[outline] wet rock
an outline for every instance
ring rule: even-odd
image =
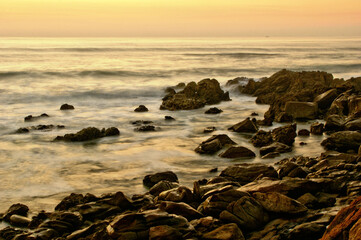
[[[166,191],[175,188],[179,187],[179,184],[175,182],[171,182],[166,180],[163,180],[157,183],[153,186],[151,187],[149,191],[151,195],[158,196],[161,192]]]
[[[210,216],[209,216],[193,220],[190,222],[198,234],[202,235],[205,233],[211,232],[213,230],[221,226],[222,225],[220,221],[217,219]]]
[[[324,124],[323,123],[315,122],[317,123],[313,123],[310,128],[310,132],[313,134],[318,135],[322,135],[323,133],[324,128]]]
[[[61,104],[60,110],[74,110],[75,109],[73,105],[70,105],[66,103],[62,105]]]
[[[195,150],[198,153],[205,154],[203,153],[210,154],[217,152],[225,146],[230,145],[235,145],[236,143],[230,139],[227,135],[223,134],[219,135],[214,135],[205,141],[200,144]]]
[[[35,116],[29,115],[24,118],[24,121],[27,122],[33,121],[37,120],[41,118],[45,118],[49,117],[49,115],[45,113],[42,114],[38,116]]]
[[[123,194],[125,193],[118,191],[120,192],[117,192],[108,199],[104,199],[99,202],[104,202],[111,205],[119,207],[124,210],[127,209],[131,209],[132,207],[132,202],[128,197]]]
[[[301,167],[299,165],[292,162],[288,162],[284,164],[278,169],[279,176],[281,179],[285,177],[292,177],[292,178],[296,177],[301,178],[305,178],[308,174],[308,172],[307,172]]]
[[[259,114],[255,112],[253,112],[252,111],[251,116],[259,116]]]
[[[102,129],[102,133],[105,137],[112,136],[116,136],[120,135],[120,130],[119,132],[118,128],[112,127],[106,129]]]
[[[68,240],[83,239],[83,238],[87,239],[99,239],[110,240],[110,236],[108,239],[107,236],[102,235],[98,238],[96,237],[101,235],[98,234],[103,233],[108,223],[107,221],[99,221],[101,222],[94,223],[89,226],[79,230],[73,232],[72,234],[68,235],[66,239]]]
[[[310,222],[306,223],[303,223],[293,228],[289,233],[288,239],[297,240],[306,240],[304,239],[313,240],[318,240],[323,234],[326,229],[327,228],[323,225],[315,222]]]
[[[135,125],[148,125],[154,122],[146,120],[135,120],[137,121],[133,121],[132,124]]]
[[[245,147],[239,146],[231,146],[224,152],[219,155],[220,157],[225,158],[253,158],[257,155],[254,152],[249,149]]]
[[[224,177],[232,181],[238,182],[241,184],[245,184],[254,181],[257,177],[261,176],[266,177],[277,178],[278,176],[277,172],[276,171],[273,167],[263,164],[253,164],[245,163],[243,164],[238,164],[228,167],[220,173],[220,176]]]
[[[163,201],[158,208],[165,211],[171,214],[174,214],[179,215],[184,217],[190,221],[196,219],[202,218],[203,216],[203,214],[202,214],[192,207],[187,204],[183,202],[179,202]]]
[[[87,127],[89,128],[85,128],[78,132],[74,134],[73,133],[69,134],[65,134],[64,136],[58,136],[53,140],[56,141],[79,142],[86,141],[94,140],[100,138],[110,136],[115,136],[120,134],[118,129],[114,127],[106,129],[103,129],[102,131],[97,128],[93,127]]]
[[[218,168],[213,168],[208,171],[211,173],[218,172]]]
[[[134,131],[141,132],[151,132],[155,131],[155,126],[151,125],[143,125],[145,126],[141,126],[139,127],[134,129]]]
[[[228,101],[230,100],[228,91],[225,93],[220,87],[220,85],[218,81],[214,79],[205,79],[197,83],[193,82],[187,84],[185,88],[181,91],[172,95],[168,96],[166,99],[164,98],[161,106],[160,107],[161,110],[188,110],[200,108],[206,105],[211,104],[216,104],[222,101]]]
[[[158,226],[152,227],[149,229],[149,240],[182,240],[182,234],[176,229],[167,225],[162,225]]]
[[[268,132],[263,130],[259,130],[251,139],[252,144],[256,147],[261,147],[266,146],[272,143],[273,141],[271,132]]]
[[[302,129],[298,131],[298,135],[301,136],[309,136],[310,135],[310,131],[306,129]]]
[[[29,133],[29,132],[34,130],[35,131],[49,131],[55,128],[60,129],[62,129],[66,127],[62,125],[53,126],[55,125],[36,125],[38,126],[34,126],[28,127],[20,128],[14,133],[18,133],[20,134],[25,133]]]
[[[345,121],[343,117],[339,115],[330,115],[325,119],[326,121],[325,125],[324,127],[325,131],[340,131],[344,130],[344,127]]]
[[[276,152],[271,152],[269,153],[268,153],[261,157],[263,159],[269,159],[274,158],[280,156],[280,153]]]
[[[349,121],[345,124],[345,128],[346,130],[355,131],[360,131],[361,129],[361,118],[355,120]]]
[[[230,191],[240,186],[238,183],[227,181],[219,181],[221,182],[216,181],[214,182],[210,180],[210,181],[203,183],[200,182],[202,181],[195,181],[193,191],[195,198],[198,198],[199,200],[203,200],[203,201],[210,196],[223,192],[228,192],[229,195],[231,195],[235,192]]]
[[[206,111],[205,110],[205,114],[218,114],[224,111],[216,107],[212,107],[214,108],[211,108]]]
[[[279,142],[275,142],[270,145],[266,146],[260,148],[260,153],[262,156],[267,154],[270,153],[282,153],[291,152],[293,148],[285,144]]]
[[[236,224],[232,223],[228,223],[230,224],[226,224],[212,231],[207,233],[202,236],[202,239],[209,240],[243,240],[245,239],[241,231]]]
[[[338,94],[336,89],[331,89],[315,97],[314,101],[318,106],[318,108],[322,109],[326,109],[330,107],[333,101],[337,98]]]
[[[300,142],[299,145],[302,146],[307,145],[307,143],[305,142]]]
[[[233,79],[227,81],[226,86],[229,87],[234,85],[245,84],[249,81],[252,80],[253,82],[253,79],[252,78],[242,77],[237,77]]]
[[[216,130],[216,127],[206,127],[203,131],[204,133],[208,133],[213,132]]]
[[[290,101],[285,103],[285,113],[291,116],[295,119],[316,119],[318,115],[318,108],[316,103],[310,102],[302,102]]]
[[[15,214],[16,215],[24,216],[26,217],[29,210],[29,209],[26,205],[19,203],[18,203],[10,206],[8,210],[4,213],[4,217],[3,218],[4,220],[9,222],[10,221],[10,217]]]
[[[152,187],[159,182],[163,180],[166,180],[170,182],[174,182],[178,183],[178,178],[176,174],[170,171],[165,171],[167,172],[162,172],[149,175],[146,175],[143,180],[143,184],[147,187],[150,188]]]
[[[305,194],[301,196],[296,200],[298,201],[304,205],[308,208],[313,209],[317,209],[319,207],[319,203],[317,198],[313,195],[310,193],[305,193]]]
[[[171,116],[165,116],[165,120],[169,121],[173,121],[176,119]]]
[[[9,240],[14,240],[17,235],[21,235],[25,232],[23,230],[17,229],[11,227],[7,227],[0,230],[0,239]]]
[[[282,194],[274,192],[265,193],[255,192],[257,193],[253,193],[253,197],[263,206],[263,208],[270,212],[287,215],[301,215],[307,212],[309,210],[303,204]]]
[[[31,219],[26,217],[14,214],[10,216],[10,222],[13,226],[26,227],[30,224],[31,220]]]
[[[291,124],[293,125],[288,125],[281,127],[276,128],[272,130],[272,138],[274,142],[278,142],[283,143],[287,145],[292,145],[296,136],[297,136],[296,132],[296,128],[297,128],[296,124]]]
[[[249,119],[251,118],[247,118],[241,122],[238,123],[227,129],[229,130],[237,132],[247,132],[254,133],[258,131],[258,128],[254,122]]]
[[[140,105],[133,111],[138,112],[148,112],[149,111],[147,107],[143,105]]]
[[[321,145],[330,150],[335,150],[341,152],[346,152],[350,150],[357,152],[361,143],[361,133],[356,131],[341,131],[332,134],[326,139],[321,142]]]
[[[192,191],[188,188],[184,186],[180,186],[180,187],[164,191],[163,192],[159,194],[158,198],[159,200],[176,202],[180,202],[191,203],[193,200],[193,195]]]
[[[86,201],[83,195],[81,194],[71,193],[71,194],[63,199],[55,208],[55,210],[60,211],[68,210],[73,207],[77,205],[85,203]]]

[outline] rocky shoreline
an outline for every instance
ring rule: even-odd
[[[252,133],[251,143],[260,150],[262,158],[271,158],[291,150],[297,135],[326,134],[327,138],[321,144],[327,150],[318,157],[296,156],[280,160],[272,166],[260,163],[244,163],[232,165],[220,172],[218,176],[208,179],[195,180],[193,189],[183,186],[176,174],[170,171],[144,176],[143,183],[150,190],[144,194],[129,196],[122,192],[97,196],[89,193],[85,195],[73,193],[63,199],[52,212],[41,211],[29,218],[29,207],[19,203],[14,204],[4,213],[0,215],[0,220],[10,225],[0,231],[0,239],[110,239],[271,239],[275,240],[292,239],[358,239],[361,234],[361,100],[361,78],[353,78],[349,80],[333,79],[333,75],[323,72],[295,72],[283,70],[259,82],[250,79],[245,86],[239,84],[239,78],[229,81],[228,85],[235,85],[240,93],[251,94],[257,97],[256,103],[271,104],[262,121],[248,118],[230,127],[228,131]],[[228,93],[224,92],[217,81],[213,79],[205,79],[198,83],[182,84],[173,88],[168,88],[160,108],[171,110],[186,110],[204,107],[203,106],[231,100]],[[198,154],[217,154],[221,157],[230,158],[253,158],[256,154],[245,147],[237,145],[228,135],[214,135],[201,143],[195,150]],[[120,135],[117,128],[102,129],[86,128],[76,133],[58,137],[54,140],[71,141],[85,141],[104,137]],[[297,121],[314,120],[323,118],[325,123],[314,122],[309,129],[300,129],[297,133]],[[262,126],[271,125],[273,121],[280,122],[287,122],[290,124],[268,131],[263,130]],[[142,120],[137,131],[147,131],[139,128],[156,130],[155,126],[147,125]],[[34,127],[18,132],[22,133],[31,130],[51,129],[56,126]],[[207,114],[219,114],[223,110],[212,108]],[[67,107],[61,110],[74,110],[72,105]],[[142,105],[137,111],[145,111],[146,107]]]

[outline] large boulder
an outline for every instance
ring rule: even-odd
[[[269,153],[282,153],[291,152],[292,150],[293,149],[289,146],[285,144],[278,142],[276,142],[271,144],[267,146],[265,146],[260,148],[260,154],[263,156]]]
[[[293,125],[288,125],[281,127],[276,128],[272,130],[272,138],[274,142],[279,142],[288,145],[292,145],[296,136],[297,136],[296,129],[297,128],[296,124],[291,124]]]
[[[202,239],[207,240],[243,240],[245,239],[241,231],[236,224],[232,223],[228,224],[226,224],[214,230],[207,233],[202,236]]]
[[[361,144],[361,133],[356,131],[342,131],[331,134],[327,139],[326,139],[321,142],[321,145],[330,150],[336,150],[340,152],[347,152],[348,150],[352,150],[356,152],[358,152],[359,147]]]
[[[176,174],[171,171],[167,171],[165,172],[161,172],[149,175],[146,175],[143,180],[143,184],[147,187],[151,188],[152,187],[159,182],[163,180],[169,181],[170,182],[174,182],[178,183],[178,178]]]
[[[219,135],[214,135],[205,141],[202,142],[195,150],[195,152],[202,154],[212,154],[218,151],[224,147],[225,146],[229,145],[233,145],[237,144],[226,135],[225,134],[221,134]]]
[[[315,122],[316,123],[312,123],[310,127],[310,132],[313,134],[318,135],[322,135],[324,130],[324,125],[323,123]]]
[[[361,118],[357,118],[359,119],[349,121],[345,124],[345,128],[346,130],[355,131],[361,131]]]
[[[254,152],[247,148],[242,146],[231,146],[224,152],[219,155],[220,157],[225,158],[253,158],[257,155]]]
[[[237,132],[247,132],[254,133],[258,131],[258,128],[254,122],[249,119],[251,118],[246,118],[246,119],[236,124],[229,128],[227,129]]]
[[[10,221],[10,217],[13,215],[27,216],[29,209],[26,205],[19,203],[18,203],[10,206],[8,210],[4,213],[4,220],[9,221]]]
[[[251,139],[251,143],[256,147],[261,147],[266,146],[272,143],[273,141],[272,135],[270,131],[259,130]]]
[[[318,114],[318,108],[316,103],[310,102],[304,102],[290,101],[285,103],[285,113],[290,116],[291,116],[295,119],[316,119]]]
[[[341,115],[332,114],[332,115],[327,116],[325,120],[326,120],[325,126],[324,127],[325,131],[340,131],[344,130],[345,118]]]
[[[188,110],[200,108],[210,104],[216,104],[222,101],[228,101],[230,100],[228,91],[225,93],[220,87],[220,85],[218,81],[214,79],[205,79],[197,83],[193,82],[187,84],[185,88],[181,91],[177,93],[169,95],[167,98],[163,98],[163,101],[160,107],[161,110]]]
[[[327,109],[331,105],[335,98],[336,99],[338,95],[338,94],[336,89],[331,89],[315,97],[314,102],[317,104],[319,109]]]
[[[112,136],[116,136],[120,134],[119,130],[118,129],[114,127],[106,129],[99,130],[98,128],[92,127],[87,127],[89,128],[85,128],[78,132],[74,134],[73,133],[69,134],[65,134],[64,136],[57,136],[54,140],[54,141],[58,141],[77,142],[88,141],[104,137]]]

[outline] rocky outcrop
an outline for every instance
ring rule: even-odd
[[[310,102],[309,102],[287,101],[285,105],[285,113],[288,115],[293,117],[293,119],[316,119],[318,115],[318,108],[316,103]]]
[[[361,133],[356,131],[341,131],[332,134],[320,144],[327,149],[334,150],[336,150],[340,152],[346,152],[350,150],[357,152],[361,143]]]
[[[29,122],[37,120],[42,118],[46,118],[50,117],[48,114],[44,113],[38,116],[29,115],[24,118],[25,123],[26,122]]]
[[[170,111],[179,110],[188,110],[200,108],[206,106],[204,105],[216,104],[222,101],[228,101],[230,100],[228,91],[225,93],[220,87],[220,85],[218,81],[214,79],[205,79],[197,83],[193,82],[187,84],[185,88],[181,91],[177,93],[169,94],[164,98],[162,103],[160,107],[161,110],[172,110]]]
[[[99,130],[98,128],[92,127],[87,127],[89,128],[85,128],[78,132],[74,134],[66,134],[63,136],[57,136],[54,140],[54,141],[58,141],[77,142],[88,141],[104,137],[115,136],[121,135],[118,129],[114,127],[113,127],[106,129]]]
[[[224,152],[219,155],[220,157],[225,158],[253,158],[257,155],[254,152],[247,148],[242,146],[231,146]]]
[[[249,119],[251,118],[246,118],[246,119],[236,124],[229,128],[227,129],[236,132],[245,132],[254,133],[258,131],[258,127],[257,126],[254,122]]]
[[[317,105],[319,109],[326,109],[330,107],[333,101],[337,98],[338,94],[336,89],[331,89],[315,97],[314,101]]]
[[[75,109],[73,105],[70,105],[66,103],[62,105],[61,104],[60,110],[74,110]]]

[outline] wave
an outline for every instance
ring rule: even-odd
[[[186,53],[185,56],[205,57],[212,57],[216,56],[223,57],[227,57],[241,59],[245,58],[264,57],[262,58],[269,57],[278,57],[286,54],[268,53]]]

